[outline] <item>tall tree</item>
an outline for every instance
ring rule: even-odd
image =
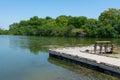
[[[104,13],[103,11],[99,17],[100,24],[101,22],[103,26],[108,26],[108,25],[112,27],[114,28],[112,29],[115,29],[120,35],[120,9],[111,8],[107,10],[104,11]]]

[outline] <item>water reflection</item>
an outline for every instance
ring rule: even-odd
[[[49,37],[34,37],[20,36],[13,36],[11,37],[10,38],[10,45],[13,49],[14,48],[29,49],[32,53],[37,54],[41,51],[43,51],[48,52],[46,51],[50,48],[57,47],[62,47],[65,46],[63,47],[68,46],[80,46],[85,45],[92,44],[93,40],[92,42],[89,38],[88,40],[84,39],[70,38],[61,38],[55,37],[57,38]]]
[[[118,44],[119,43],[119,39],[106,39],[100,38],[102,39],[96,38],[91,38],[93,39],[89,38],[67,38],[53,37],[55,38],[51,37],[43,37],[27,36],[10,36],[9,38],[10,42],[10,46],[13,48],[29,49],[30,51],[31,52],[36,55],[41,51],[47,52],[49,48],[63,47],[76,46],[81,46],[90,45],[94,43],[96,42],[94,41],[101,40],[108,40],[115,44]]]
[[[98,72],[90,69],[88,69],[79,65],[77,65],[73,63],[68,62],[58,59],[57,59],[53,57],[49,57],[48,61],[53,64],[63,68],[67,69],[76,73],[79,74],[80,77],[84,80],[120,80],[118,78],[108,75],[107,75],[103,73]]]
[[[103,80],[119,80],[115,78],[101,73],[84,68],[76,65],[75,64],[67,63],[66,62],[50,58],[49,59],[48,49],[50,48],[57,47],[76,46],[90,45],[94,43],[97,40],[109,40],[107,39],[94,39],[76,38],[61,38],[55,37],[57,38],[49,37],[38,37],[20,36],[0,36],[0,44],[1,42],[0,51],[0,80]],[[112,41],[117,44],[119,41],[119,39],[109,39]]]

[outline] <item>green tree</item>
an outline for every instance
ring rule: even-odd
[[[78,16],[80,17],[72,17],[70,21],[69,20],[69,24],[75,26],[75,28],[81,28],[82,26],[82,25],[86,24],[87,20],[87,18],[83,16]]]
[[[91,19],[93,18],[89,19],[88,19],[85,25],[82,26],[83,31],[86,35],[87,34],[88,37],[97,37],[97,34],[98,30],[97,32],[98,26],[98,21],[95,19]]]
[[[67,16],[62,15],[62,16],[57,17],[56,20],[57,26],[64,27],[66,27],[68,25],[68,21]]]
[[[43,36],[53,36],[70,37],[78,37],[82,36],[93,37],[120,37],[120,10],[118,9],[111,8],[107,10],[106,10],[100,14],[100,15],[97,21],[97,19],[88,19],[87,17],[83,16],[74,17],[70,16],[63,15],[59,16],[56,18],[54,18],[47,16],[44,18],[39,18],[38,16],[34,16],[32,17],[28,20],[22,20],[18,23],[14,23],[9,26],[9,31],[5,31],[3,32],[7,34],[7,33],[15,35],[26,35]]]
[[[99,17],[100,24],[101,22],[103,26],[108,26],[108,25],[112,27],[120,34],[120,9],[111,8],[107,10],[104,11],[104,13],[103,11]],[[111,27],[111,29],[112,29],[112,28]],[[117,35],[117,34],[116,33],[116,35]]]
[[[0,28],[0,35],[4,33],[4,30]]]

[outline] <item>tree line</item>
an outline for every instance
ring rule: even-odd
[[[107,10],[106,10],[99,15],[98,19],[90,18],[88,18],[84,16],[70,16],[62,15],[55,18],[50,17],[48,16],[44,18],[40,18],[37,16],[35,16],[31,18],[28,20],[22,20],[18,23],[14,23],[9,26],[9,30],[5,30],[0,29],[0,34],[4,33],[4,34],[21,35],[38,36],[51,36],[68,37],[95,37],[100,38],[104,37],[107,38],[111,38],[120,37],[120,9],[111,8]]]

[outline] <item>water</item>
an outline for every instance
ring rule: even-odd
[[[53,58],[49,57],[48,50],[50,48],[56,47],[75,46],[91,45],[93,43],[97,40],[109,40],[107,39],[83,39],[77,38],[79,39],[71,38],[61,38],[43,37],[36,37],[18,36],[7,36],[1,35],[0,38],[0,80],[119,80],[118,78],[107,75],[96,71],[85,68],[75,64],[63,61]],[[119,44],[119,39],[108,39],[111,40],[113,43],[118,44]]]

